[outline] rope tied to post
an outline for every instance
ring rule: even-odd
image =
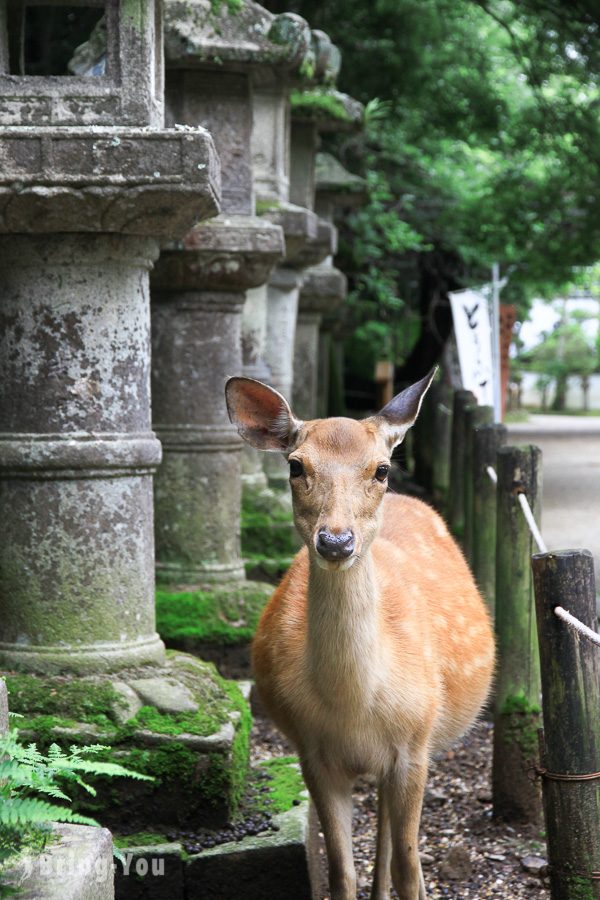
[[[548,548],[544,541],[528,501],[525,491],[517,488],[517,498],[530,531],[536,543],[540,553],[548,553]],[[600,635],[571,614],[558,604],[553,611],[563,622],[596,645],[600,646]],[[497,486],[498,478],[495,470],[491,465],[486,467],[486,471],[493,483]]]
[[[580,774],[554,773],[546,769],[546,768],[534,766],[532,770],[535,774],[535,778],[544,778],[550,780],[565,782],[579,782],[600,779],[600,772]]]

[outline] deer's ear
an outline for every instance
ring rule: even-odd
[[[288,403],[279,392],[259,381],[244,377],[232,377],[227,381],[225,389],[227,406],[230,420],[236,426],[241,437],[249,444],[257,449],[271,451],[289,452],[293,447],[302,423],[295,418]]]
[[[379,412],[375,418],[378,422],[379,427],[391,450],[402,441],[408,430],[415,422],[421,407],[423,399],[432,382],[438,367],[434,367],[424,378],[399,393]]]

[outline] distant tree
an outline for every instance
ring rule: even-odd
[[[554,380],[555,391],[551,409],[558,411],[564,410],[566,401],[567,380],[570,375],[580,375],[584,396],[583,408],[588,409],[587,390],[589,386],[589,377],[598,366],[598,357],[594,343],[585,335],[580,318],[571,314],[570,318],[565,311],[554,329],[535,347],[522,357],[527,366],[540,375],[535,385],[542,391],[542,407],[546,406],[546,393],[550,380]]]
[[[371,105],[365,133],[338,139],[335,149],[349,167],[368,176],[372,192],[369,206],[345,218],[341,231],[342,264],[350,276],[352,302],[348,330],[370,318],[394,328],[407,304],[418,312],[421,325],[399,375],[407,381],[421,376],[439,357],[452,326],[447,291],[487,281],[492,261],[511,274],[502,298],[517,303],[522,317],[532,296],[552,297],[600,257],[600,206],[597,202],[597,179],[600,166],[600,17],[596,0],[375,0],[267,0],[268,7],[280,12],[291,7],[330,35],[344,53],[340,87]]]

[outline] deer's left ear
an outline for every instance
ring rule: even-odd
[[[388,443],[390,451],[403,440],[408,430],[415,422],[421,407],[423,399],[432,382],[437,370],[437,365],[422,379],[399,393],[374,417],[384,438]]]

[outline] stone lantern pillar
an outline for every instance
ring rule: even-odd
[[[346,279],[342,272],[334,267],[332,260],[337,248],[337,238],[330,209],[318,219],[322,228],[329,227],[333,232],[334,240],[321,261],[305,270],[300,294],[294,353],[294,380],[293,401],[295,411],[305,419],[317,417],[317,402],[319,355],[319,332],[324,314],[334,315],[346,295]],[[363,108],[360,103],[328,86],[335,77],[340,62],[335,59],[324,79],[326,85],[310,91],[296,92],[292,95],[292,191],[299,197],[303,195],[310,208],[315,208],[315,163],[321,133],[354,130],[362,124]]]
[[[74,17],[88,29],[78,39],[100,34],[95,48],[91,39],[73,53],[85,74],[68,75],[68,59],[30,59],[29,30],[52,25],[51,5],[25,7],[22,17],[1,19],[2,45],[11,49],[0,60],[0,449],[0,665],[37,672],[100,672],[164,661],[164,646],[155,631],[152,516],[152,475],[162,452],[150,424],[150,335],[148,273],[158,254],[159,240],[185,234],[197,219],[216,214],[220,173],[212,139],[206,130],[163,130],[161,72],[162,20],[154,0],[131,0],[126,4],[106,3],[96,19]]]
[[[166,121],[184,126],[204,124],[213,132],[222,163],[223,194],[221,215],[209,223],[196,226],[183,240],[164,250],[152,276],[153,410],[154,426],[163,446],[163,461],[157,473],[155,487],[157,574],[169,583],[241,582],[245,576],[240,551],[241,463],[242,443],[229,421],[224,400],[225,379],[242,371],[241,321],[246,291],[263,285],[284,251],[282,229],[267,220],[255,217],[250,148],[252,110],[250,70],[262,48],[250,45],[263,21],[263,10],[250,3],[237,13],[230,13],[225,5],[215,14],[209,2],[183,3],[171,0],[166,5]]]

